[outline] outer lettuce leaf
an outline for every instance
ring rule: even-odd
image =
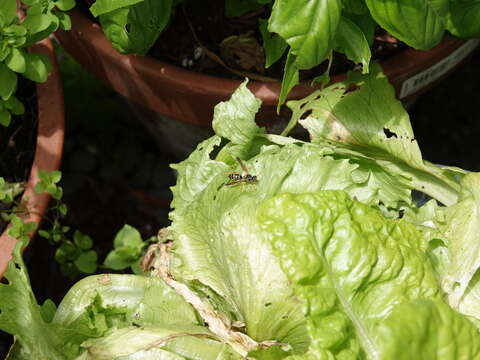
[[[227,345],[212,339],[213,335],[203,326],[186,326],[158,327],[137,327],[123,328],[112,332],[107,336],[97,339],[91,339],[81,344],[89,350],[77,360],[126,359],[187,359],[206,360],[229,359],[242,359]]]
[[[427,49],[436,45],[441,39],[444,33],[446,22],[446,17],[450,1],[445,0],[365,0],[371,14],[377,23],[383,28],[399,39],[411,46],[418,49]]]
[[[14,262],[10,263],[5,276],[9,280],[9,284],[0,284],[0,329],[16,335],[16,342],[7,359],[17,360],[38,359],[66,360],[75,359],[154,359],[241,359],[231,347],[219,341],[204,325],[193,308],[179,295],[159,279],[130,275],[99,275],[86,278],[77,283],[64,298],[51,321],[43,315],[47,313],[36,303],[20,253],[21,247],[17,246],[14,255]]]
[[[65,359],[62,347],[62,343],[56,334],[58,327],[48,323],[43,319],[41,307],[38,305],[31,288],[29,278],[23,261],[21,257],[21,251],[25,244],[19,240],[13,254],[13,259],[9,264],[4,276],[8,280],[8,284],[0,284],[0,330],[10,333],[15,335],[17,342],[23,346],[16,346],[15,354],[10,354],[10,358],[15,359],[43,359],[60,360]]]
[[[477,272],[470,282],[466,289],[458,306],[458,311],[466,315],[473,317],[472,321],[476,324],[477,328],[480,328],[480,273],[478,270]]]
[[[256,136],[265,132],[263,128],[258,127],[255,121],[255,116],[261,105],[261,100],[257,98],[248,90],[247,86],[248,80],[245,80],[240,86],[232,95],[229,101],[221,102],[215,106],[212,127],[217,135],[230,140],[230,144],[224,148],[224,152],[228,151],[229,155],[225,160],[228,161],[233,156],[244,158],[249,155],[249,151],[254,144],[254,140]]]
[[[101,300],[101,307],[105,309],[117,309],[117,313],[122,313],[127,317],[134,315],[133,321],[139,325],[149,325],[161,323],[165,325],[182,324],[191,324],[196,325],[200,324],[195,312],[191,306],[184,302],[182,298],[160,280],[155,278],[131,275],[104,274],[92,276],[83,279],[73,286],[61,302],[52,323],[60,324],[65,327],[79,327],[81,322],[86,321],[85,314],[99,296]],[[174,309],[170,306],[175,303]]]
[[[193,308],[178,294],[159,279],[132,275],[100,275],[87,278],[76,284],[62,301],[52,322],[68,329],[72,329],[85,336],[68,339],[80,343],[81,349],[87,349],[77,359],[149,359],[155,356],[162,358],[201,359],[235,359],[240,358],[231,347],[219,341],[204,325]],[[92,305],[101,297],[101,307],[108,311],[96,312],[94,318],[96,323],[92,324]],[[103,334],[92,334],[89,330],[93,331],[102,328],[101,322],[106,324]],[[98,316],[105,313],[104,317]]]
[[[303,100],[287,103],[293,112],[292,119],[284,133],[288,132],[308,111],[312,113],[300,122],[309,132],[314,143],[331,145],[337,154],[347,151],[346,156],[351,156],[352,151],[358,155],[375,161],[381,168],[390,170],[411,178],[416,189],[426,193],[447,205],[455,204],[460,187],[453,174],[461,176],[466,172],[459,169],[441,168],[432,165],[422,159],[421,153],[413,134],[408,115],[394,95],[393,89],[378,67],[373,67],[371,76],[353,74],[350,81],[332,85],[324,90],[315,92]]]
[[[216,146],[220,146],[221,138],[217,136],[213,136],[199,144],[196,149],[189,157],[186,161],[171,166],[178,174],[177,184],[171,188],[174,196],[171,206],[177,210],[170,215],[174,221],[177,214],[182,213],[183,209],[187,207],[209,184],[214,177],[220,174],[224,174],[228,171],[228,167],[225,163],[216,161],[210,159],[210,154]]]
[[[421,234],[415,227],[406,222],[386,219],[378,212],[358,202],[352,201],[342,192],[323,191],[295,195],[285,193],[265,201],[257,212],[263,235],[271,243],[285,273],[291,282],[296,295],[304,301],[302,311],[307,319],[307,327],[312,340],[308,356],[319,359],[342,358],[401,359],[421,358],[430,359],[480,359],[480,333],[467,319],[442,303],[440,289]]]
[[[60,326],[65,330],[61,334],[64,342],[78,345],[80,354],[75,359],[149,359],[155,356],[161,359],[218,359],[234,359],[239,357],[231,347],[220,342],[216,338],[204,325],[193,308],[179,295],[160,279],[131,275],[121,275],[105,274],[86,278],[77,283],[64,298],[59,306],[52,323]]]
[[[445,209],[445,223],[440,227],[448,241],[449,257],[449,263],[442,280],[442,285],[444,290],[448,295],[449,302],[452,307],[457,308],[466,291],[469,284],[480,267],[480,173],[473,173],[465,176],[462,181],[462,190],[460,201],[456,204]]]

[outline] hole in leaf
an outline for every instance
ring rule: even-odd
[[[393,132],[387,128],[383,128],[384,133],[387,138],[391,138],[392,137],[398,138],[397,134],[394,132]]]
[[[312,110],[310,109],[306,111],[305,111],[300,118],[301,120],[305,119],[312,114]]]
[[[358,90],[360,87],[358,85],[354,84],[349,84],[345,89],[345,94]]]

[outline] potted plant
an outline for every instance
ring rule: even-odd
[[[1,179],[2,188],[0,192],[2,203],[10,203],[10,209],[2,208],[2,217],[11,222],[7,228],[3,229],[0,238],[0,277],[5,270],[18,237],[31,237],[45,212],[51,195],[56,196],[54,186],[58,174],[52,173],[59,168],[63,149],[64,129],[64,115],[62,86],[53,46],[48,36],[59,27],[68,28],[69,16],[61,11],[70,9],[75,4],[65,0],[53,2],[5,0],[0,11],[1,58],[0,67],[1,79],[0,120],[1,126],[24,128],[31,132],[37,133],[33,149],[24,149],[23,151],[34,151],[33,163],[25,166],[31,166],[30,171],[24,170],[28,177],[24,184],[7,182],[13,174],[3,172]],[[17,73],[26,79],[36,81],[36,109],[28,109],[30,116],[37,116],[38,120],[23,124],[16,118],[25,111],[25,107],[15,95],[18,80]],[[9,139],[2,139],[2,141],[13,141],[14,135]],[[20,200],[15,197],[23,192]]]
[[[326,69],[299,84],[299,70],[312,68],[331,58],[333,50],[362,65],[365,72],[371,57],[370,48],[377,24],[411,47],[382,63],[383,69],[394,85],[400,98],[409,99],[461,61],[477,45],[475,41],[462,46],[463,42],[450,37],[444,38],[445,29],[459,38],[477,37],[480,32],[475,16],[479,11],[474,0],[455,4],[444,0],[432,7],[428,2],[416,1],[414,5],[399,1],[386,3],[377,0],[341,2],[337,0],[321,1],[228,1],[214,2],[199,18],[203,20],[199,27],[211,20],[212,9],[225,7],[228,15],[237,16],[249,11],[263,9],[260,16],[266,67],[275,66],[283,54],[288,54],[282,81],[250,81],[249,88],[263,101],[258,119],[271,124],[278,106],[287,99],[301,99],[314,90],[310,83]],[[56,34],[64,47],[87,69],[128,99],[148,109],[181,121],[210,128],[213,105],[228,98],[241,81],[196,73],[178,66],[173,66],[144,55],[165,30],[174,13],[175,18],[182,16],[182,7],[195,6],[188,2],[174,1],[106,1],[87,1],[94,16],[98,16],[102,29],[78,11],[72,13],[73,31],[67,33],[60,31]],[[212,52],[198,40],[197,45],[205,57]],[[332,82],[344,79],[344,73],[332,77]],[[245,69],[240,76],[253,78]],[[114,48],[124,53],[134,53],[138,55],[120,55]],[[194,39],[196,30],[191,31],[186,27]],[[177,35],[173,33],[173,47]]]
[[[479,250],[479,173],[471,173],[455,167],[438,167],[423,159],[408,118],[391,85],[378,67],[372,67],[368,75],[354,74],[346,80],[288,104],[292,112],[291,125],[298,122],[310,133],[311,141],[301,141],[288,136],[269,134],[255,123],[255,115],[262,103],[242,84],[229,101],[217,105],[212,123],[216,135],[202,142],[186,160],[174,166],[178,173],[170,227],[159,232],[158,243],[149,248],[142,265],[147,276],[107,274],[86,277],[73,287],[57,308],[50,301],[38,306],[29,285],[27,272],[18,247],[6,273],[9,284],[0,284],[0,329],[17,335],[8,359],[36,358],[90,360],[99,359],[395,359],[478,359],[480,354],[478,258]],[[415,190],[430,196],[431,200],[421,206],[411,199]]]

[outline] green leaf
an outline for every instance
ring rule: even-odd
[[[16,197],[24,191],[25,187],[23,183],[12,183],[6,182],[4,178],[0,177],[0,201],[7,204],[12,203]]]
[[[347,354],[352,358],[401,359],[421,358],[430,359],[456,359],[459,351],[464,359],[480,357],[480,342],[479,332],[467,318],[456,313],[441,301],[442,297],[436,275],[427,255],[422,233],[409,223],[384,218],[379,211],[374,210],[359,202],[350,200],[342,191],[325,191],[295,195],[286,193],[271,198],[262,204],[258,214],[263,234],[273,246],[273,250],[280,262],[283,270],[291,282],[297,297],[304,302],[302,312],[307,319],[307,328],[315,341],[310,345],[309,353],[319,358],[341,358]],[[419,316],[414,310],[419,307]]]
[[[99,16],[113,11],[121,8],[128,7],[141,2],[145,0],[96,0],[92,6],[90,7],[90,11],[95,18]]]
[[[17,85],[17,77],[15,73],[11,70],[4,64],[0,62],[0,97],[4,100],[9,99],[11,95],[15,92]]]
[[[68,208],[66,204],[63,203],[59,205],[58,209],[60,213],[64,216],[67,214],[68,210]]]
[[[16,115],[20,115],[24,113],[25,112],[25,108],[23,104],[13,95],[9,97],[9,99],[3,102],[5,108],[9,110],[12,114]]]
[[[247,88],[248,80],[245,80],[233,94],[228,101],[221,102],[215,106],[212,126],[215,132],[220,136],[229,140],[235,145],[237,145],[234,156],[243,157],[250,147],[252,141],[257,134],[265,132],[259,128],[255,121],[255,115],[261,105],[261,100],[255,97]]]
[[[137,248],[143,246],[143,241],[140,234],[136,229],[131,226],[126,224],[116,235],[114,241],[114,248],[116,249],[122,247]]]
[[[21,357],[14,357],[17,359],[42,359],[61,360],[66,358],[61,353],[62,345],[60,340],[55,332],[57,329],[49,324],[43,319],[46,309],[42,309],[37,303],[30,286],[30,281],[25,266],[21,257],[21,250],[25,243],[19,241],[13,254],[13,259],[9,264],[5,276],[8,281],[8,285],[4,283],[0,284],[0,329],[11,334],[15,334],[16,340],[22,347]]]
[[[220,146],[221,138],[218,136],[214,136],[199,144],[194,152],[184,161],[178,164],[172,164],[171,167],[178,173],[178,179],[176,185],[171,188],[173,195],[172,207],[176,209],[180,214],[209,184],[216,175],[220,174],[224,174],[228,171],[228,167],[225,163],[216,161],[210,158],[210,154],[214,148]],[[175,214],[170,215],[175,217]]]
[[[271,16],[269,20],[269,28],[270,32],[278,33],[290,45],[292,54],[296,56],[296,64],[299,69],[309,69],[321,63],[328,55],[333,47],[333,43],[339,22],[342,5],[341,0],[276,0],[273,7]]]
[[[397,1],[375,0],[365,0],[372,16],[379,25],[397,38],[409,45],[417,49],[428,49],[439,43],[443,36],[446,25],[446,17],[450,1],[448,0],[419,0]]]
[[[211,360],[222,359],[234,359],[239,360],[243,358],[237,354],[227,345],[215,340],[205,340],[213,336],[206,328],[197,326],[185,326],[163,327],[159,326],[153,327],[149,326],[140,328],[136,327],[125,328],[113,331],[104,337],[99,339],[91,339],[82,344],[88,351],[94,359],[117,359],[121,358],[126,360],[145,359],[166,359],[170,360],[193,359]],[[150,346],[152,342],[161,344],[161,349],[155,349]],[[162,339],[166,340],[164,345]]]
[[[24,53],[20,50],[16,48],[12,48],[10,53],[5,60],[5,64],[12,70],[18,73],[23,73],[26,69],[26,64],[25,57]]]
[[[8,230],[8,235],[12,237],[16,238],[20,241],[27,241],[29,233],[35,230],[38,225],[36,222],[24,222],[21,218],[16,215],[12,215],[10,221],[11,219],[11,226]]]
[[[28,79],[37,82],[44,82],[48,79],[48,75],[52,70],[52,66],[50,62],[46,56],[42,54],[38,53],[27,53],[25,57],[26,57],[26,71],[22,75]]]
[[[81,231],[76,230],[74,233],[74,242],[77,247],[83,250],[87,250],[91,248],[93,244],[91,237],[87,235],[80,232]]]
[[[475,275],[470,282],[460,302],[457,307],[457,310],[465,315],[473,317],[476,321],[477,328],[480,328],[480,271],[477,271]]]
[[[362,64],[362,73],[365,74],[369,72],[369,64],[371,56],[370,48],[365,36],[361,29],[348,19],[343,16],[340,20],[334,43],[334,47],[335,51],[343,53],[353,62]]]
[[[75,7],[75,0],[56,0],[54,3],[57,8],[63,11],[67,11],[70,10]]]
[[[78,250],[72,243],[68,242],[63,242],[57,250],[56,255],[58,254],[59,257],[63,257],[68,260],[75,260],[78,256],[79,252]]]
[[[61,180],[61,171],[55,170],[50,172],[43,170],[39,170],[39,177],[40,181],[36,184],[34,190],[38,193],[46,192],[50,195],[57,200],[59,200],[62,198],[63,192],[62,188],[56,184]]]
[[[121,8],[105,14],[101,16],[99,20],[106,35],[117,50],[123,53],[135,53],[141,55],[145,55],[157,39],[168,23],[172,10],[172,0],[143,0],[143,1],[128,7]]]
[[[471,38],[480,36],[480,23],[478,20],[480,16],[480,0],[467,0],[463,1],[450,1],[450,12],[448,13],[447,24],[447,29],[455,36],[463,38]]]
[[[50,13],[45,14],[43,13],[36,14],[29,14],[23,23],[23,26],[25,26],[30,34],[36,34],[41,32],[49,28],[52,23],[52,17]]]
[[[479,331],[467,318],[455,312],[444,303],[439,301],[417,300],[397,307],[379,328],[379,336],[381,359],[387,360],[391,359],[408,360],[413,358],[424,359],[452,360],[463,359],[476,359],[480,357]],[[396,341],[392,341],[395,337]]]
[[[49,239],[50,237],[50,233],[48,231],[44,230],[39,230],[38,233],[38,235],[44,238]]]
[[[43,320],[48,323],[52,321],[55,314],[57,308],[55,304],[51,299],[47,299],[41,306],[41,312]]]
[[[2,3],[2,8],[0,12],[0,27],[3,27],[12,23],[17,17],[17,4],[16,0],[3,0]]]
[[[375,30],[377,26],[375,20],[371,17],[369,12],[366,14],[359,15],[351,14],[347,14],[343,17],[350,20],[356,24],[360,28],[364,35],[369,45],[372,46],[374,40]]]
[[[449,256],[449,262],[442,277],[442,286],[448,297],[449,304],[453,307],[457,308],[468,287],[474,276],[480,267],[480,173],[472,173],[466,175],[461,182],[462,190],[461,197],[458,203],[445,209],[445,221],[440,227],[446,238],[449,242],[448,248]]]
[[[285,52],[288,46],[288,45],[283,38],[276,34],[270,34],[267,28],[268,24],[268,21],[264,19],[259,19],[259,27],[263,42],[263,46],[265,53],[265,68],[269,68],[273,64],[279,60]]]
[[[71,28],[71,19],[69,15],[65,13],[61,12],[55,12],[55,14],[57,17],[59,21],[60,28],[64,30],[70,30]]]
[[[3,126],[9,126],[11,121],[11,115],[9,111],[5,110],[0,110],[0,124]]]
[[[288,54],[285,66],[284,72],[281,89],[277,106],[277,114],[280,110],[280,107],[284,104],[290,91],[299,83],[299,69],[296,61],[297,57],[293,54],[291,49]]]
[[[116,250],[111,250],[113,251],[110,251],[106,258],[104,262],[104,265],[108,268],[115,270],[123,270],[129,267],[132,263],[132,261],[130,257],[120,253]]]
[[[372,75],[364,76],[352,72],[351,80],[343,83],[337,83],[321,91],[317,91],[302,100],[288,102],[293,114],[289,127],[293,126],[306,113],[311,112],[311,116],[299,121],[309,132],[313,142],[335,147],[335,152],[354,151],[360,155],[372,159],[382,167],[411,178],[416,189],[426,193],[447,205],[452,205],[457,201],[459,188],[457,181],[450,176],[451,169],[442,169],[423,161],[418,144],[414,137],[408,114],[396,98],[393,89],[379,68],[376,66],[370,69]],[[462,171],[458,171],[458,175],[462,176]]]
[[[65,342],[80,345],[79,351],[93,358],[155,359],[203,359],[207,360],[224,359],[242,359],[235,354],[230,346],[216,340],[211,332],[199,320],[197,314],[185,300],[158,278],[149,278],[142,276],[104,274],[86,278],[77,283],[64,298],[58,308],[53,323],[69,330],[63,333]],[[151,343],[157,344],[152,348]]]
[[[98,260],[97,253],[93,250],[87,250],[89,251],[82,252],[74,262],[75,266],[83,273],[88,274],[94,273],[96,271],[97,267],[97,258]]]

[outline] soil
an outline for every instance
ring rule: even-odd
[[[225,0],[211,0],[207,2],[195,1],[185,1],[174,9],[168,26],[162,33],[159,39],[150,50],[148,55],[165,62],[197,72],[217,76],[241,80],[247,76],[253,79],[255,75],[266,77],[279,82],[282,79],[286,60],[286,53],[282,58],[267,69],[264,68],[265,59],[261,44],[263,43],[258,24],[260,19],[269,19],[270,13],[268,6],[249,12],[241,17],[229,18],[225,16]],[[371,48],[373,60],[384,60],[407,48],[405,44],[389,35],[385,30],[378,28]],[[330,72],[331,76],[353,70],[355,65],[352,61],[348,60],[344,54],[334,52],[334,56]],[[327,68],[327,60],[313,69],[300,71],[300,80],[310,80],[323,74]],[[235,44],[226,46],[226,40],[234,37],[247,39],[248,46]],[[88,8],[94,0],[84,0],[79,7],[94,21],[98,21],[90,15]],[[232,72],[218,62],[217,57],[230,68],[238,72]],[[209,50],[202,52],[202,47]]]

